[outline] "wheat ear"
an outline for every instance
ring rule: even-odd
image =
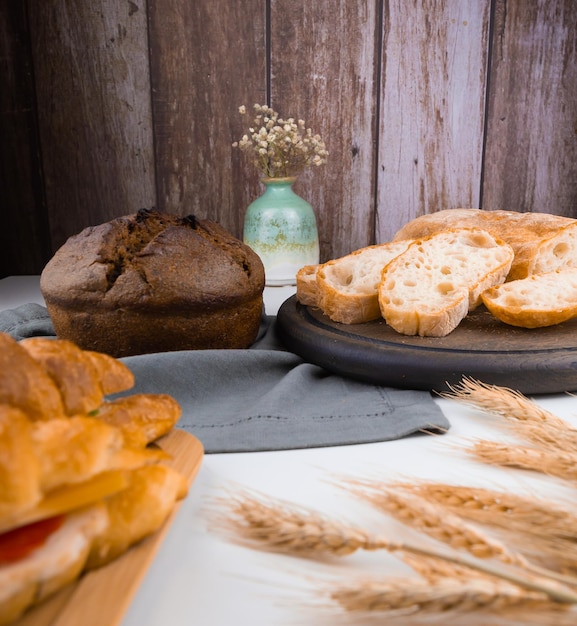
[[[351,481],[351,490],[358,496],[368,501],[380,510],[391,515],[406,525],[419,531],[458,550],[465,550],[473,556],[483,559],[496,558],[507,564],[528,567],[528,562],[520,555],[509,551],[506,546],[444,508],[420,497],[386,488],[378,483]]]
[[[516,434],[533,443],[557,451],[563,451],[577,453],[577,429],[516,391],[506,388],[487,384],[464,377],[461,384],[451,387],[451,392],[441,394],[442,397],[459,401],[483,410],[492,414],[506,418]]]
[[[399,483],[389,485],[392,488],[416,495],[443,507],[464,519],[496,529],[521,547],[523,553],[543,565],[566,573],[577,571],[577,516],[568,511],[542,499],[483,488],[435,483]]]
[[[488,384],[465,377],[459,385],[449,386],[450,392],[440,393],[441,397],[460,401],[493,414],[520,421],[531,421],[546,422],[562,429],[569,428],[568,424],[550,412],[542,408],[519,392],[508,388]]]
[[[444,578],[433,583],[416,579],[401,579],[393,581],[365,579],[333,590],[330,595],[342,608],[350,612],[400,611],[426,613],[445,613],[457,609],[460,613],[476,611],[482,609],[495,609],[500,610],[521,606],[525,609],[530,608],[538,610],[559,608],[545,594],[523,590],[515,586],[500,581],[478,578],[459,580]]]
[[[487,464],[512,467],[539,472],[554,477],[570,481],[577,481],[577,454],[560,451],[542,450],[520,446],[512,446],[487,440],[478,440],[468,451],[479,460]]]
[[[430,558],[436,558],[504,580],[528,590],[544,593],[554,601],[567,604],[577,604],[577,593],[553,580],[516,571],[504,571],[489,564],[425,547],[390,541],[381,535],[375,536],[353,527],[327,518],[316,512],[275,501],[266,501],[247,493],[237,493],[229,498],[218,501],[230,510],[231,516],[213,518],[214,524],[225,531],[234,533],[242,543],[284,553],[310,557],[318,557],[329,554],[340,556],[349,554],[359,549],[368,550],[383,549],[392,553],[408,552]]]
[[[577,429],[515,390],[488,384],[473,380],[465,377],[460,384],[450,387],[451,391],[446,393],[442,393],[441,397],[459,401],[507,419],[510,424],[514,424],[514,432],[529,441],[554,450],[563,450],[577,453]]]

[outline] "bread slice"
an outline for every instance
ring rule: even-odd
[[[561,267],[577,267],[577,220],[552,214],[508,211],[499,210],[491,211],[468,208],[457,208],[444,210],[421,216],[409,222],[394,235],[394,240],[422,238],[452,228],[480,228],[503,240],[512,246],[515,253],[508,280],[516,280],[533,274],[560,268]]]
[[[378,299],[382,315],[390,326],[401,334],[439,337],[445,336],[455,329],[462,319],[481,302],[481,293],[492,286],[503,283],[509,271],[514,255],[512,247],[481,229],[452,229],[415,241],[400,255],[395,258],[384,268],[378,290]]]
[[[497,318],[507,324],[519,327],[534,328],[555,325],[573,318],[577,317],[577,268],[568,268],[530,276],[524,279],[509,282],[489,289],[482,294],[482,300],[489,311]]]
[[[383,267],[409,247],[410,241],[399,241],[365,247],[343,257],[325,263],[318,269],[316,277],[318,293],[318,305],[328,317],[334,321],[346,324],[364,323],[381,317],[377,291]]]
[[[296,298],[301,304],[309,306],[319,306],[319,294],[316,277],[320,264],[303,266],[296,274]]]

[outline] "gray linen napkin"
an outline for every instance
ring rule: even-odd
[[[27,337],[40,336],[53,336],[55,333],[51,320],[45,307],[35,303],[27,303],[16,308],[0,311],[0,331],[10,335],[18,341]]]
[[[250,350],[213,350],[170,352],[135,356],[122,359],[135,374],[136,384],[128,393],[168,393],[182,405],[182,415],[177,427],[190,432],[202,442],[206,453],[264,451],[343,445],[391,440],[423,432],[444,432],[451,426],[428,392],[386,388],[349,379],[333,374],[286,351],[276,337],[275,318],[263,316],[259,337]],[[29,304],[16,310],[22,324],[15,323],[14,312],[0,312],[0,331],[8,327],[15,337],[33,336],[33,324],[37,323],[41,334],[45,334],[47,321],[36,308],[32,309],[35,321],[25,319]]]

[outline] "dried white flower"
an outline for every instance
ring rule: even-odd
[[[312,130],[306,127],[304,120],[299,119],[295,123],[295,118],[281,119],[278,113],[268,106],[254,104],[255,117],[249,130],[250,135],[244,135],[239,143],[235,141],[232,145],[252,155],[256,166],[266,177],[274,178],[294,176],[301,172],[306,166],[319,166],[327,162],[328,152],[322,138],[317,134],[313,135]],[[246,114],[246,106],[242,105],[238,109],[242,115]]]

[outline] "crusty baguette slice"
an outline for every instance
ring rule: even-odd
[[[325,263],[318,270],[316,279],[318,291],[319,306],[325,314],[334,321],[347,324],[364,323],[381,317],[377,292],[382,270],[385,265],[408,248],[410,241],[399,241],[365,247],[345,256]]]
[[[545,273],[567,268],[577,268],[577,219],[573,222],[561,228],[551,235],[542,239],[534,254],[528,264],[528,275]]]
[[[309,306],[318,306],[319,302],[319,295],[316,277],[320,264],[303,266],[296,274],[296,298],[301,304]]]
[[[378,299],[382,315],[389,326],[401,334],[439,337],[449,334],[469,312],[481,302],[481,293],[490,287],[503,283],[510,269],[514,254],[512,247],[483,230],[475,229],[451,229],[413,242],[405,252],[395,258],[384,268],[378,290]]]
[[[489,311],[498,319],[510,325],[527,328],[534,328],[555,325],[573,318],[577,317],[577,268],[568,268],[546,273],[538,274],[490,288],[482,294],[482,300]]]
[[[422,238],[452,228],[480,228],[503,240],[512,246],[515,253],[508,280],[515,280],[533,274],[569,266],[577,266],[577,220],[570,218],[551,214],[497,210],[493,211],[476,209],[457,208],[444,210],[421,216],[405,224],[394,236],[394,240]]]

